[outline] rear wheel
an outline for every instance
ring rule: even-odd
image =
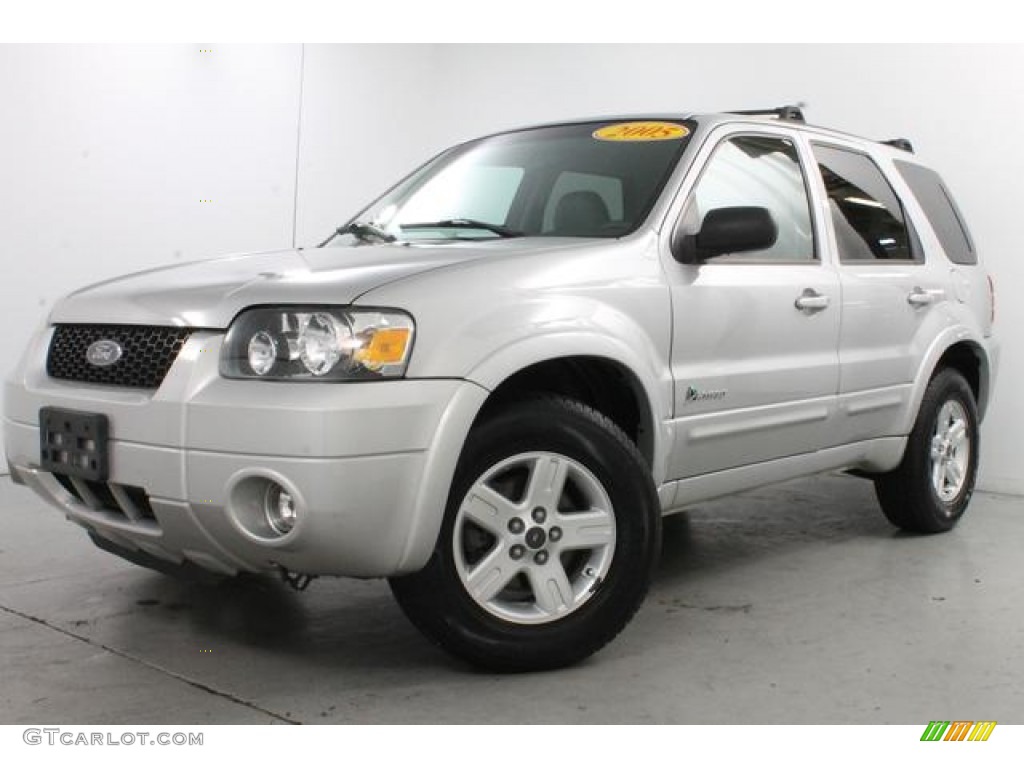
[[[977,407],[973,393],[963,376],[954,369],[944,369],[937,373],[927,387],[915,425],[909,437],[906,452],[899,468],[875,479],[876,494],[887,517],[893,524],[907,531],[922,533],[936,533],[950,530],[964,514],[973,492],[977,472],[979,441]]]
[[[418,573],[391,580],[392,589],[404,611],[421,630],[447,650],[475,664],[500,671],[521,671],[560,667],[587,657],[613,638],[629,621],[644,598],[660,543],[660,511],[647,466],[633,444],[612,421],[582,404],[563,398],[543,398],[513,404],[474,429],[466,443],[456,473],[436,551],[427,566]]]

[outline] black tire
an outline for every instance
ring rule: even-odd
[[[951,530],[965,512],[973,492],[978,467],[979,445],[978,412],[974,394],[964,377],[957,370],[946,368],[937,372],[927,387],[901,463],[897,469],[875,478],[876,495],[887,518],[896,526],[908,532],[921,533],[939,533]],[[967,441],[966,469],[963,473],[963,482],[942,491],[949,497],[944,499],[933,480],[937,459],[933,458],[933,441],[939,428],[939,419],[947,405],[958,414],[962,413],[966,422],[964,429]]]
[[[626,435],[605,416],[578,402],[561,397],[540,397],[512,403],[473,428],[460,455],[435,553],[423,570],[390,580],[392,591],[405,614],[421,631],[447,651],[479,667],[504,673],[560,668],[588,657],[614,638],[632,618],[645,597],[660,548],[661,520],[659,503],[646,462]],[[512,487],[521,457],[528,457],[544,470],[523,469],[519,518],[530,530],[513,536],[511,523],[503,523],[510,533],[487,544],[488,533],[480,534],[466,509],[481,497],[474,495],[491,488],[489,477],[500,477]],[[610,502],[611,540],[592,550],[559,552],[570,543],[572,499],[584,485]],[[563,595],[544,575],[534,577],[539,552],[548,550],[543,562],[563,570],[574,607],[564,598],[557,612],[542,615],[541,623],[525,623],[500,611],[517,610],[543,612],[533,583],[547,584],[549,593]],[[530,480],[560,463],[568,467],[564,489],[550,493],[556,510],[543,522],[551,527],[537,526]],[[503,556],[508,555],[495,569],[506,568],[493,582],[498,584],[517,568],[523,569],[485,605],[472,595],[465,583],[484,558]],[[525,543],[536,526],[546,531],[546,543],[535,549]],[[469,540],[481,540],[480,549],[492,548],[469,565]],[[573,558],[600,563],[599,570],[579,565]],[[511,562],[517,541],[525,555]],[[550,531],[570,520],[557,539]],[[514,492],[504,491],[503,501],[517,498]],[[573,528],[573,537],[586,529]]]

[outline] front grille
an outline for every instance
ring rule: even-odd
[[[149,326],[113,325],[78,325],[62,324],[55,327],[47,358],[47,372],[49,376],[59,379],[116,386],[155,389],[159,387],[182,347],[192,333],[191,329]],[[122,351],[120,359],[110,365],[98,366],[89,362],[87,352],[91,345],[102,340],[116,341]]]

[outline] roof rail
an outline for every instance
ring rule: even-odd
[[[904,138],[896,138],[894,139],[881,141],[880,143],[900,149],[913,154],[914,150],[913,146],[909,140]]]
[[[805,119],[800,105],[787,105],[781,107],[770,109],[738,110],[730,110],[726,113],[731,114],[750,116],[761,116],[774,117],[780,120],[787,120],[795,122],[804,123]]]

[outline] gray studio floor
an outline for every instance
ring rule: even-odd
[[[582,666],[554,673],[505,677],[473,672],[427,645],[394,606],[385,583],[322,579],[301,595],[268,578],[210,588],[184,584],[126,563],[93,548],[83,532],[4,477],[0,488],[0,723],[521,723],[925,723],[938,718],[1024,723],[1024,499],[977,494],[967,518],[952,535],[912,538],[894,533],[877,509],[869,483],[842,476],[827,476],[778,486],[702,506],[666,524],[664,556],[650,596],[637,617],[617,641]]]

